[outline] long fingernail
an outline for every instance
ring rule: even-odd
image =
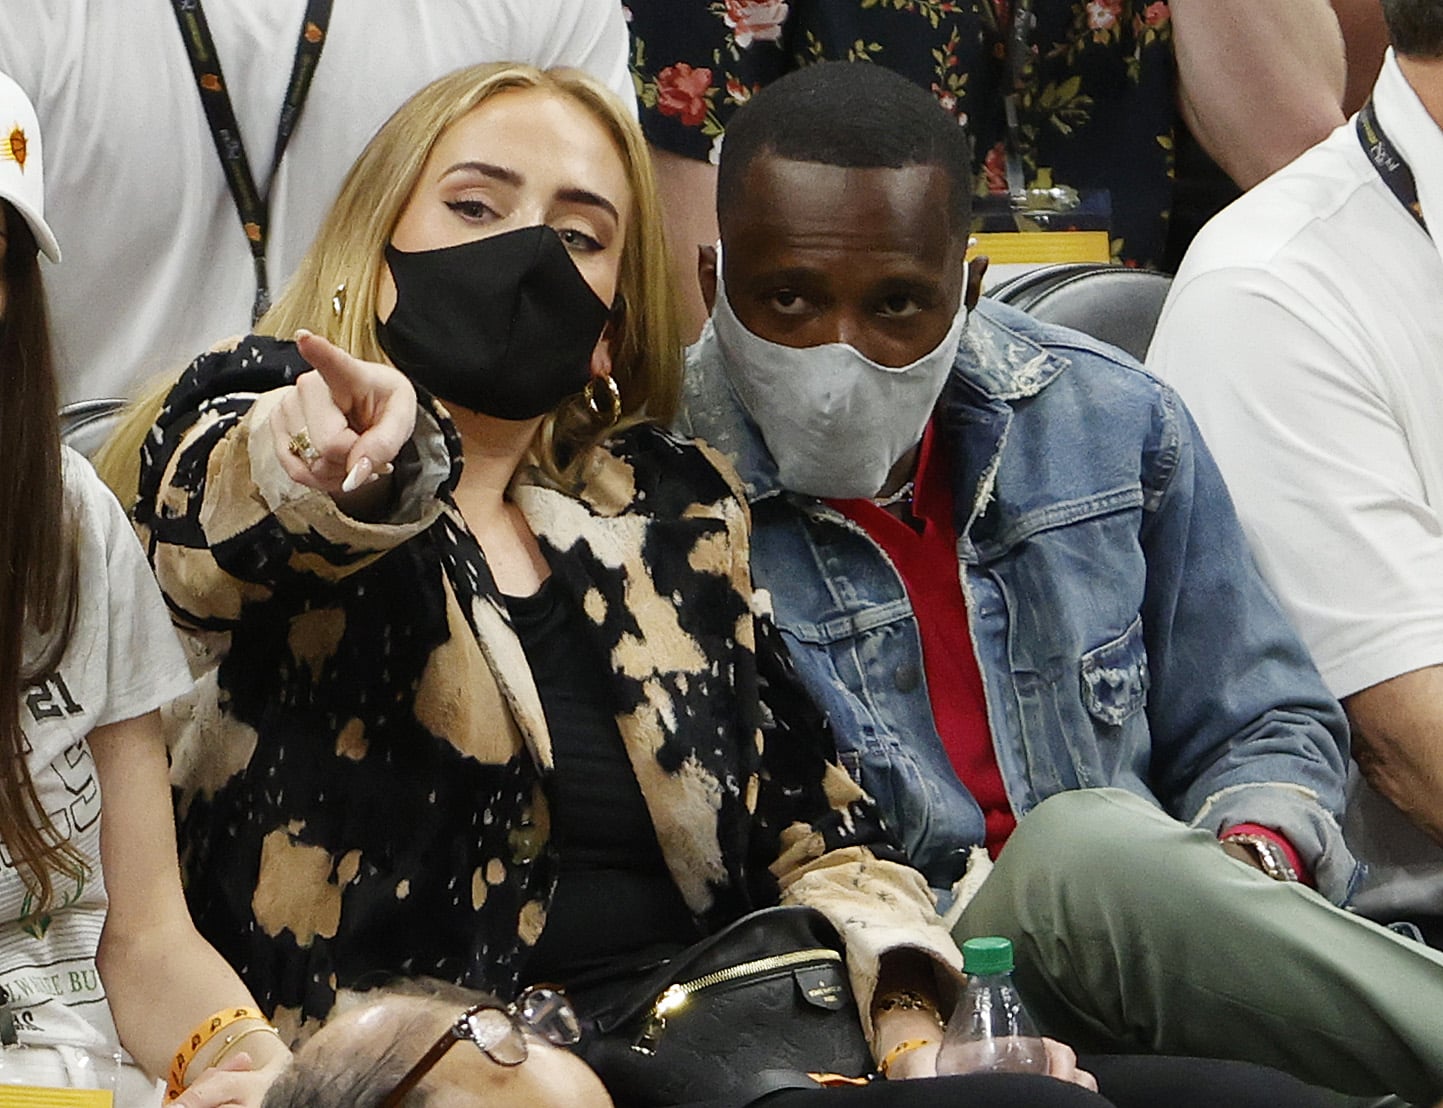
[[[354,491],[366,482],[371,474],[372,464],[369,458],[362,457],[349,471],[341,486],[341,492],[349,493]]]
[[[298,328],[295,333],[295,339],[298,340],[302,338],[311,336],[312,332],[304,328]]]

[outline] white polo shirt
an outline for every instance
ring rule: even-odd
[[[1249,192],[1213,220],[1195,240],[1174,283],[1148,356],[1148,366],[1177,387],[1201,425],[1231,489],[1259,565],[1306,642],[1332,692],[1340,698],[1409,671],[1443,662],[1443,254],[1377,174],[1350,123]],[[1416,174],[1423,215],[1436,235],[1443,235],[1443,133],[1414,94],[1390,52],[1373,93],[1379,124]],[[1443,853],[1374,796],[1349,820],[1351,832],[1385,823],[1378,842],[1353,844],[1369,862],[1392,861],[1413,869],[1413,892],[1359,905],[1385,911],[1415,900],[1435,912],[1443,911]]]
[[[126,394],[158,371],[175,370],[219,339],[249,329],[255,276],[248,245],[221,170],[170,0],[5,0],[0,6],[0,66],[31,95],[45,136],[47,215],[64,251],[63,265],[43,265],[56,335],[63,400]],[[479,62],[517,60],[544,67],[568,65],[586,69],[634,105],[625,22],[617,0],[339,0],[303,113],[273,186],[268,266],[274,296],[307,249],[346,172],[372,134],[412,92],[451,70]],[[262,189],[272,163],[278,120],[307,0],[203,0],[254,177]]]

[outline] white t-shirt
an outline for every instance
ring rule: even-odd
[[[86,737],[97,727],[143,715],[190,689],[190,673],[153,576],[121,507],[83,459],[67,449],[65,459],[66,500],[77,521],[79,593],[75,623],[66,649],[54,668],[41,674],[20,696],[20,721],[28,745],[27,762],[38,796],[56,828],[80,854],[90,869],[84,880],[56,879],[55,908],[40,920],[28,919],[28,898],[23,881],[5,853],[0,860],[0,983],[16,1013],[21,1043],[48,1043],[92,1033],[89,1043],[99,1049],[118,1049],[118,1040],[94,960],[109,901],[99,867],[101,795]],[[26,670],[46,653],[33,633],[26,640]]]
[[[1171,289],[1148,358],[1148,366],[1176,386],[1195,415],[1225,475],[1260,567],[1312,652],[1332,692],[1340,698],[1417,668],[1443,662],[1443,254],[1385,184],[1365,154],[1351,122],[1223,211],[1196,238]],[[1409,891],[1365,892],[1359,906],[1382,912],[1415,905],[1443,912],[1443,853],[1370,792],[1347,822],[1354,849],[1374,866],[1379,885],[1407,876],[1379,860],[1410,869]],[[1373,94],[1380,125],[1414,170],[1425,220],[1443,236],[1443,133],[1418,100],[1390,52]]]
[[[170,0],[5,0],[0,6],[0,66],[32,96],[45,137],[47,217],[60,242],[64,264],[45,267],[64,400],[127,394],[156,373],[176,369],[216,340],[248,330],[255,290],[252,258],[217,157]],[[325,46],[303,111],[272,189],[268,258],[273,297],[306,251],[347,170],[377,128],[411,93],[450,70],[485,61],[519,60],[545,68],[565,64],[588,70],[633,105],[626,27],[618,0],[342,0],[335,5]],[[203,0],[256,184],[264,189],[306,0]]]

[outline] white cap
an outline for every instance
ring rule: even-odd
[[[44,218],[44,199],[42,141],[35,109],[23,89],[7,75],[0,73],[0,199],[6,200],[26,219],[43,253],[54,262],[60,261],[60,251],[54,235]]]

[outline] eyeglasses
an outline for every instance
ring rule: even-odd
[[[434,1067],[456,1042],[470,1041],[496,1064],[507,1067],[519,1066],[528,1056],[527,1030],[533,1031],[555,1046],[570,1046],[580,1040],[580,1026],[576,1015],[565,995],[557,989],[539,986],[526,989],[511,1005],[495,1001],[485,1001],[466,1010],[407,1072],[377,1108],[396,1108],[402,1100]]]

